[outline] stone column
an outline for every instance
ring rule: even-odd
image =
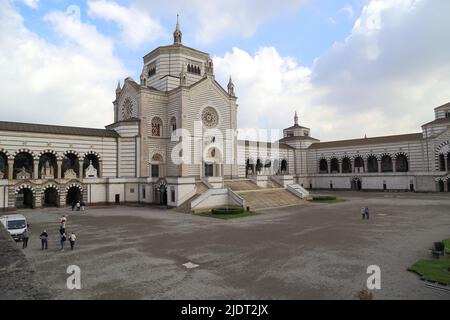
[[[377,163],[378,169],[378,173],[381,173],[382,169],[381,164],[381,160],[378,160]]]
[[[364,164],[364,173],[368,172],[368,160],[366,159],[364,160],[363,158]]]
[[[79,160],[79,178],[82,179],[83,179],[84,175],[84,170],[83,168],[84,162],[83,160]]]
[[[331,174],[331,160],[327,160],[327,164],[328,174]]]
[[[33,162],[33,176],[32,174],[33,179],[38,179],[39,177],[39,160],[34,159]]]
[[[8,159],[8,180],[13,180],[14,163],[14,159]]]
[[[354,166],[354,162],[352,161],[350,161],[351,168],[350,169],[352,170],[350,170],[353,174],[355,171]]]
[[[342,160],[339,160],[339,173],[342,173]]]
[[[101,177],[103,177],[103,161],[101,160],[99,162],[98,175],[99,179]]]
[[[396,159],[392,159],[392,168],[394,174],[396,171]]]
[[[446,160],[444,155],[445,168],[445,172],[448,172],[449,171],[449,167],[450,155],[447,155],[447,159]]]
[[[62,179],[62,160],[57,160],[57,179]]]
[[[66,190],[61,187],[59,190],[58,197],[59,195],[59,206],[60,208],[65,207],[66,203],[65,205],[66,197]]]

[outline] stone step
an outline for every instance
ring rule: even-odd
[[[250,191],[237,192],[241,197],[245,199],[245,205],[250,207],[250,210],[260,209],[267,208],[273,208],[293,205],[297,205],[304,204],[304,201],[287,190],[282,188],[276,189],[264,189],[260,190]]]
[[[249,179],[240,179],[238,180],[224,180],[224,186],[225,188],[229,188],[234,191],[251,190],[257,190],[261,188],[258,186]]]

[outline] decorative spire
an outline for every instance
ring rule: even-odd
[[[229,95],[234,97],[235,95],[234,89],[234,85],[232,81],[231,77],[230,75],[228,86],[227,84],[228,92]]]
[[[118,98],[122,89],[121,88],[120,81],[119,79],[116,89],[116,99]]]
[[[176,28],[173,34],[174,40],[174,44],[181,44],[182,42],[182,33],[179,26],[179,16],[177,13],[177,19]]]
[[[295,111],[294,122],[295,125],[298,125],[298,118],[297,111]]]

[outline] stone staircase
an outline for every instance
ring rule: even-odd
[[[305,204],[304,200],[303,200],[286,189],[282,188],[264,188],[264,189],[240,191],[236,191],[237,194],[243,198],[244,198],[246,206],[250,207],[250,210],[260,209],[267,208],[273,208],[287,206]]]
[[[195,186],[196,184],[196,193],[190,198],[186,200],[186,201],[176,208],[173,209],[178,212],[189,213],[191,212],[191,202],[197,198],[206,191],[208,190],[208,187],[201,181],[196,181]]]
[[[235,192],[249,190],[255,190],[262,189],[254,183],[249,179],[235,179],[233,180],[224,180],[224,188],[229,188]]]

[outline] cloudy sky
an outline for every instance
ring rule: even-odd
[[[417,132],[422,124],[433,119],[433,108],[450,101],[450,0],[246,0],[209,1],[99,0],[78,1],[0,0],[0,120],[100,127],[113,122],[112,102],[117,81],[128,76],[139,79],[143,56],[155,47],[172,43],[172,34],[177,13],[179,12],[184,44],[210,53],[214,59],[216,79],[225,86],[230,74],[235,82],[239,106],[239,127],[282,128],[292,124],[294,111],[298,111],[301,124],[311,128],[313,136],[324,141],[329,140]]]

